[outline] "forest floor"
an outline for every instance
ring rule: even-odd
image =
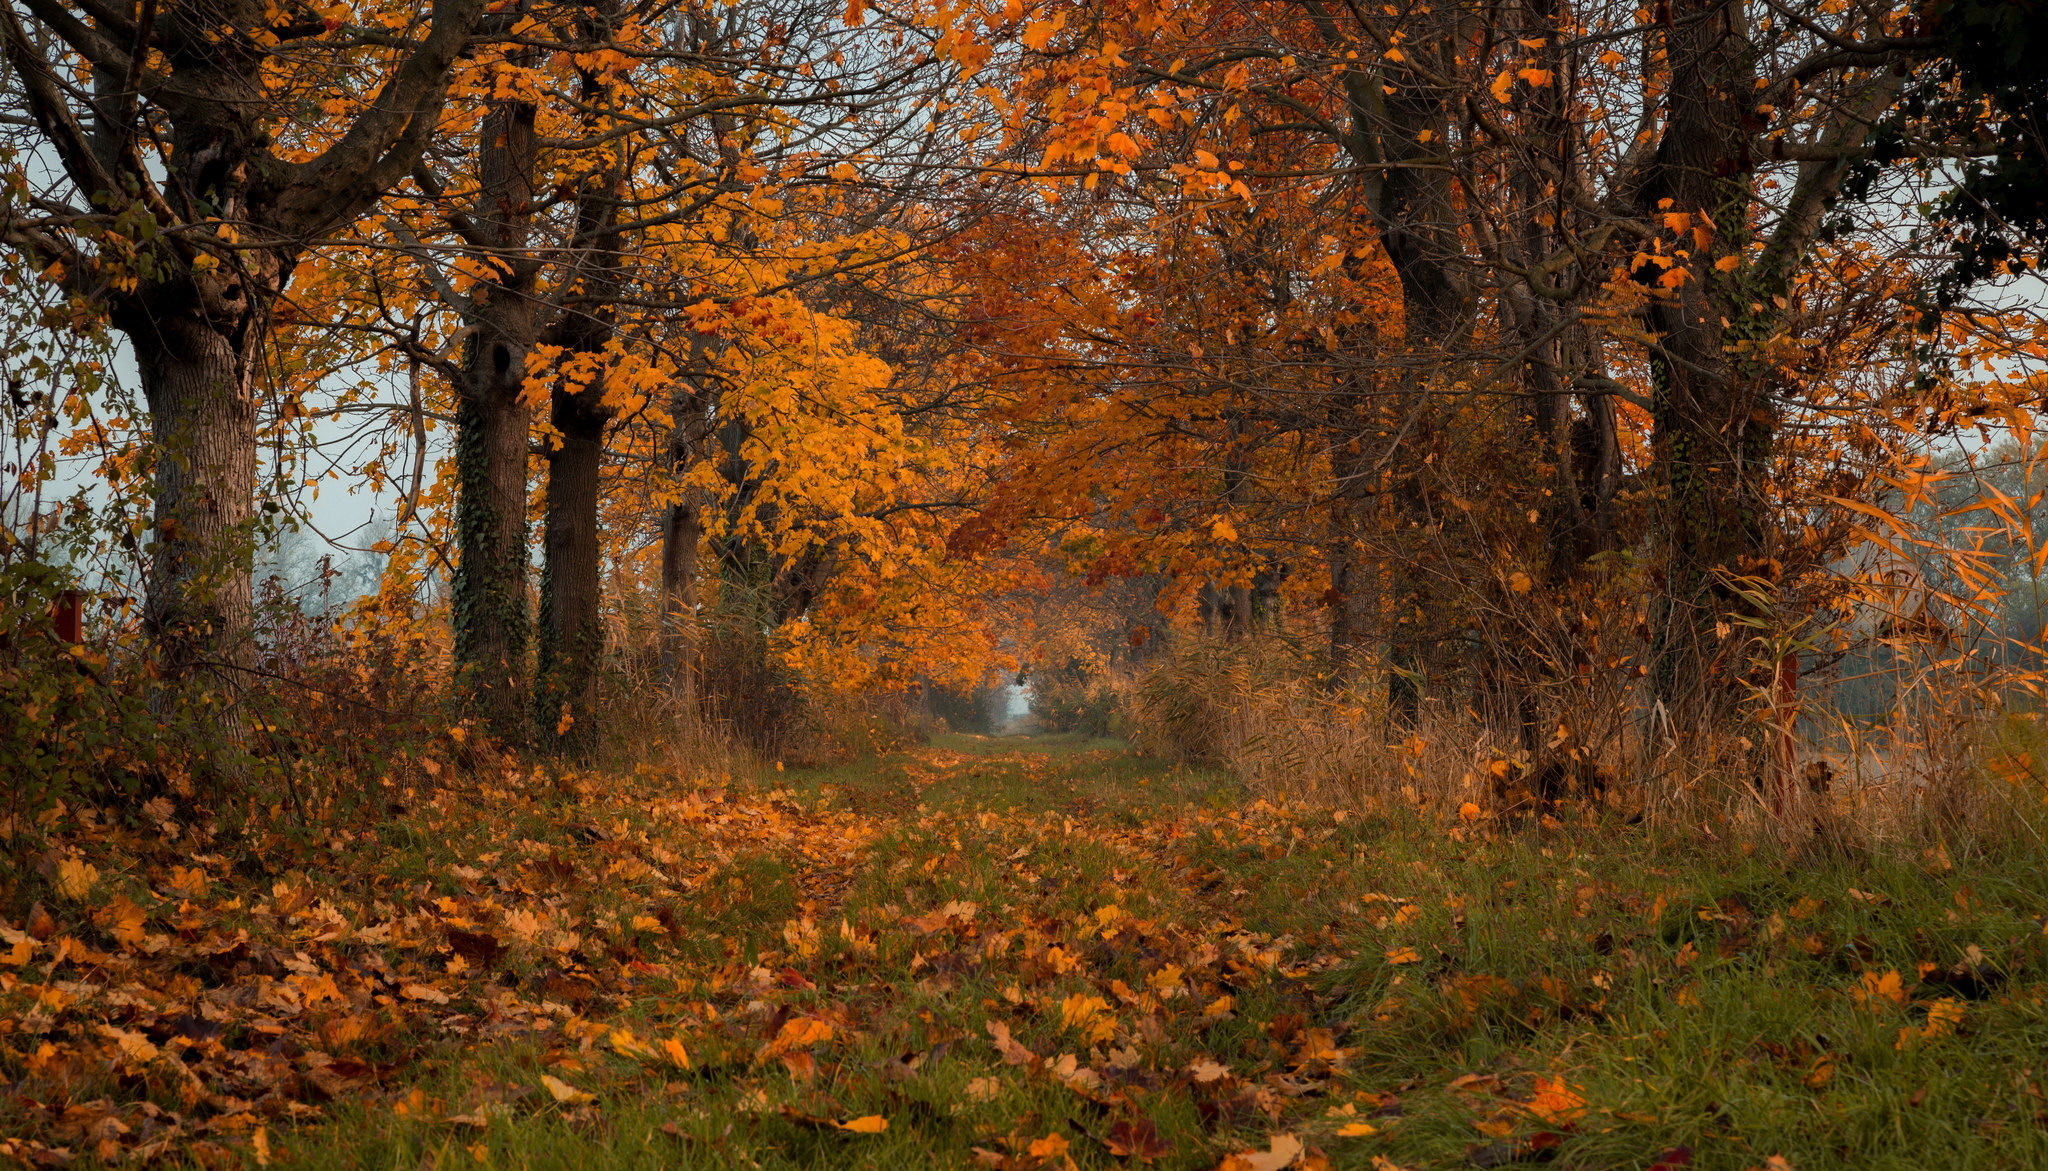
[[[952,737],[883,759],[702,786],[658,775],[442,777],[346,823],[197,852],[168,802],[123,819],[76,818],[46,861],[48,901],[0,937],[0,1153],[24,1162],[387,1167],[1163,1167],[1271,1171],[1280,1167],[1896,1168],[2048,1166],[2048,884],[2035,857],[1974,868],[1945,854],[1782,863],[1724,844],[1670,846],[1628,826],[1498,827],[1423,813],[1372,817],[1254,802],[1228,779],[1172,771],[1108,741]]]

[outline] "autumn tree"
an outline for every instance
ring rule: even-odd
[[[131,344],[150,414],[152,520],[145,619],[169,676],[248,660],[258,417],[274,315],[301,260],[327,235],[362,213],[406,174],[433,136],[444,103],[450,68],[471,43],[484,9],[481,0],[355,10],[243,2],[207,6],[38,2],[0,13],[0,36],[11,68],[12,100],[33,127],[16,158],[6,233],[8,244],[47,266],[48,276],[102,311]]]

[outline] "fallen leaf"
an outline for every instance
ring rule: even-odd
[[[1585,1113],[1583,1096],[1563,1079],[1538,1077],[1535,1081],[1535,1094],[1526,1106],[1529,1113],[1545,1122],[1555,1125],[1575,1120]]]
[[[1291,1166],[1302,1154],[1305,1148],[1299,1140],[1288,1134],[1278,1134],[1270,1138],[1268,1150],[1263,1152],[1242,1152],[1228,1156],[1218,1166],[1216,1171],[1276,1171]]]
[[[845,1132],[864,1134],[878,1134],[887,1130],[889,1124],[887,1118],[878,1114],[855,1118],[844,1122],[833,1122],[834,1127]]]
[[[1112,1125],[1104,1143],[1112,1157],[1133,1158],[1147,1163],[1171,1153],[1171,1147],[1161,1139],[1154,1123],[1149,1118],[1141,1117],[1134,1120],[1120,1120]]]
[[[62,859],[56,867],[56,880],[57,892],[65,898],[77,901],[87,897],[98,880],[98,872],[95,867],[75,857]]]
[[[416,983],[402,986],[399,993],[407,999],[427,1002],[443,1006],[450,1002],[450,996],[430,986]]]
[[[551,1075],[542,1075],[540,1081],[557,1102],[565,1104],[576,1105],[594,1102],[597,1096],[581,1089]]]

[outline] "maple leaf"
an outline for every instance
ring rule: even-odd
[[[1585,1114],[1585,1101],[1580,1091],[1561,1078],[1550,1078],[1539,1076],[1534,1081],[1535,1093],[1525,1107],[1530,1114],[1549,1124],[1560,1125],[1574,1121]]]
[[[76,857],[68,857],[58,862],[56,870],[56,884],[58,893],[63,897],[75,901],[83,900],[89,895],[98,879],[98,872],[96,868]]]
[[[1115,1019],[1110,1015],[1109,1004],[1101,997],[1077,993],[1065,999],[1060,1006],[1062,1027],[1081,1033],[1091,1044],[1109,1039],[1115,1032]]]
[[[985,1025],[995,1047],[1008,1065],[1027,1065],[1037,1060],[1036,1055],[1030,1050],[1014,1040],[1006,1023],[991,1019]]]
[[[1232,1154],[1217,1165],[1216,1171],[1279,1171],[1294,1164],[1304,1153],[1304,1145],[1290,1134],[1278,1134],[1271,1137],[1267,1151],[1262,1152],[1250,1151]]]
[[[1135,1119],[1123,1119],[1112,1124],[1105,1139],[1105,1146],[1112,1156],[1120,1158],[1134,1158],[1146,1164],[1171,1153],[1172,1148],[1159,1135],[1155,1124],[1148,1118],[1141,1116]]]
[[[125,896],[116,896],[103,911],[110,930],[116,941],[124,946],[131,947],[142,943],[146,935],[144,910]]]
[[[992,1100],[1001,1093],[1002,1084],[999,1079],[992,1077],[979,1077],[970,1079],[965,1088],[970,1099],[983,1102]]]
[[[1866,972],[1861,976],[1855,995],[1859,1002],[1873,1005],[1880,1001],[1888,1001],[1895,1004],[1903,1004],[1909,999],[1900,974],[1895,969],[1888,969],[1882,973]]]
[[[1064,1158],[1069,1147],[1069,1141],[1056,1133],[1049,1133],[1044,1137],[1030,1142],[1025,1152],[1031,1159],[1046,1160]]]

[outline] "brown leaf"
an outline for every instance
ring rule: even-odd
[[[506,946],[494,936],[480,932],[472,932],[449,926],[445,932],[454,953],[470,963],[485,969],[493,967],[501,961],[507,950]]]
[[[1160,1138],[1155,1124],[1149,1119],[1142,1116],[1135,1120],[1120,1120],[1110,1127],[1105,1144],[1111,1155],[1121,1158],[1132,1158],[1148,1163],[1171,1152],[1171,1147]]]

